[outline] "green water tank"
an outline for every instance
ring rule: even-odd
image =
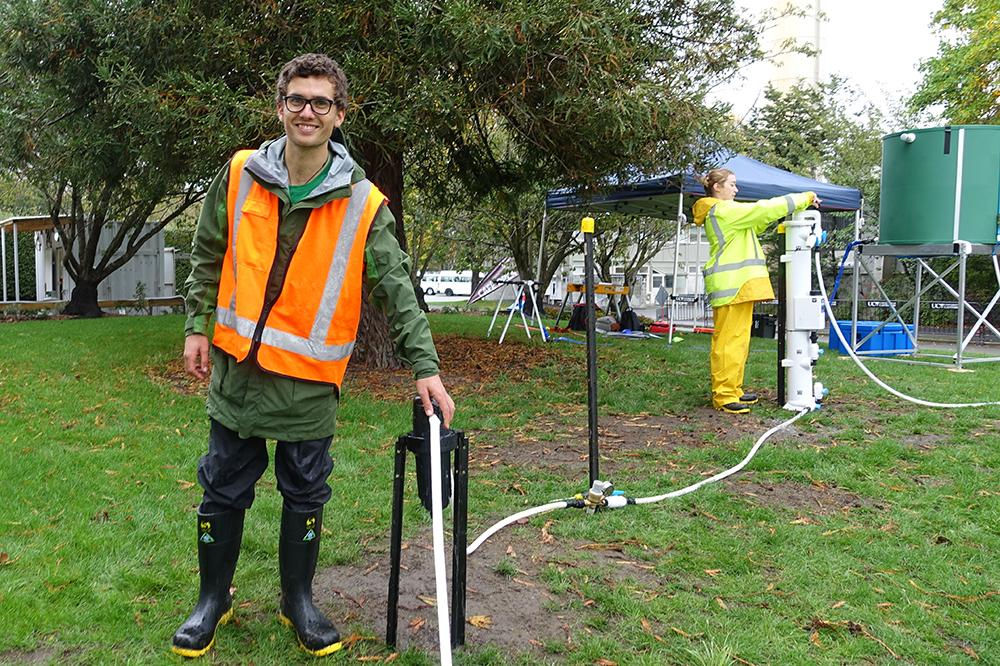
[[[879,243],[891,245],[949,244],[959,240],[980,244],[995,244],[1000,239],[1000,126],[970,125],[955,125],[933,128],[908,130],[887,135],[883,140],[879,227]]]

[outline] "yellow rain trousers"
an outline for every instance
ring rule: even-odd
[[[754,301],[769,300],[775,298],[768,278],[755,278],[744,284],[733,303],[713,309],[714,322],[710,356],[713,407],[718,408],[730,403],[738,402],[743,393],[744,372],[749,350]]]

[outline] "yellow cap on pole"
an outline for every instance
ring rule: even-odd
[[[594,218],[590,217],[584,217],[581,221],[581,232],[586,233],[594,233],[595,229],[595,222]]]

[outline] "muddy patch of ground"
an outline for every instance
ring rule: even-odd
[[[752,503],[767,507],[786,509],[799,514],[824,516],[838,514],[846,514],[858,509],[865,508],[883,510],[886,506],[850,492],[822,482],[807,484],[790,481],[767,481],[752,472],[744,472],[739,477],[725,480],[723,484],[729,491],[749,499]]]
[[[533,654],[548,661],[560,661],[559,655],[545,648],[557,644],[572,648],[573,637],[587,631],[585,624],[594,604],[572,587],[561,594],[551,592],[542,572],[551,566],[563,570],[585,567],[598,569],[610,585],[628,584],[636,595],[656,595],[657,580],[652,571],[654,565],[627,554],[632,545],[641,548],[640,544],[555,541],[543,527],[536,539],[508,535],[488,541],[467,559],[466,645],[475,650],[491,644],[508,654]],[[389,553],[370,550],[356,564],[331,567],[317,573],[314,588],[317,601],[330,615],[332,620],[345,627],[360,626],[362,633],[385,639]],[[430,529],[425,527],[404,544],[401,565],[396,648],[403,650],[411,646],[436,654],[438,647],[437,611]],[[450,543],[447,569],[451,572]]]
[[[734,418],[703,406],[678,415],[636,414],[606,414],[599,417],[598,438],[601,469],[625,474],[640,467],[647,472],[666,473],[679,467],[671,458],[671,454],[680,450],[728,444],[747,437],[747,433],[763,433],[770,423],[754,416]],[[580,406],[556,406],[550,412],[534,419],[527,425],[478,439],[476,433],[468,433],[473,443],[470,452],[470,469],[494,469],[498,466],[537,470],[562,478],[577,479],[587,475],[589,456],[589,430],[586,409]],[[783,442],[810,443],[823,437],[787,429],[774,434],[767,442],[772,446]]]
[[[52,663],[56,661],[56,651],[49,648],[41,648],[31,651],[9,651],[0,653],[0,663],[7,664],[33,664]]]
[[[437,336],[435,342],[440,357],[442,377],[450,393],[455,397],[477,393],[501,375],[513,382],[526,381],[535,367],[558,361],[561,357],[560,352],[552,346],[507,343],[501,347],[495,340],[454,336]],[[373,370],[353,362],[348,368],[343,387],[345,392],[357,391],[367,393],[380,400],[406,402],[413,396],[413,375],[409,369],[387,370]],[[163,364],[147,368],[146,373],[153,381],[168,386],[176,392],[186,395],[205,394],[209,379],[198,379],[185,372],[183,359],[177,358]]]
[[[177,393],[184,395],[204,395],[207,391],[209,378],[200,379],[186,372],[183,359],[173,359],[161,365],[146,367],[146,375],[155,383],[167,386]]]
[[[461,337],[452,335],[435,336],[435,344],[440,358],[442,379],[454,398],[481,393],[485,387],[502,375],[510,382],[523,382],[529,379],[534,368],[558,361],[561,357],[560,352],[552,346],[511,343],[498,345],[494,339]],[[413,396],[413,376],[411,370],[403,369],[390,371],[370,369],[358,364],[353,364],[348,367],[344,382],[345,391],[363,391],[380,400],[406,402]]]

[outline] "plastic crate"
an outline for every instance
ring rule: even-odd
[[[752,319],[751,336],[771,339],[775,339],[777,327],[775,315],[758,313],[752,315]]]
[[[871,332],[882,325],[878,332],[860,346],[857,351],[870,353],[867,355],[882,355],[886,356],[903,354],[913,350],[913,345],[902,324],[896,323],[886,323],[871,321],[857,321],[857,340],[861,341]],[[847,350],[841,343],[832,325],[829,330],[829,348],[842,354],[847,354]],[[837,323],[846,340],[850,343],[851,329],[851,320],[838,320]],[[907,325],[907,329],[912,333],[913,329],[912,325]]]

